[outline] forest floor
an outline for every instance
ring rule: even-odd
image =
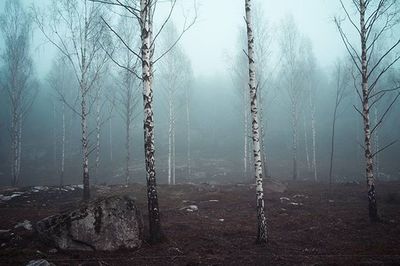
[[[54,188],[41,187],[33,188],[0,188],[1,197],[0,204],[0,265],[26,265],[30,260],[43,258],[57,265],[256,265],[338,265],[400,265],[400,182],[384,182],[377,184],[378,206],[382,221],[378,223],[370,223],[368,219],[366,192],[366,185],[357,183],[335,184],[331,196],[327,184],[307,182],[288,182],[287,188],[266,186],[266,209],[268,225],[268,245],[262,246],[255,244],[256,227],[255,188],[250,184],[227,184],[223,185],[199,184],[184,184],[173,186],[159,185],[159,196],[163,231],[167,240],[160,244],[150,245],[145,242],[139,250],[123,250],[115,252],[76,252],[57,250],[40,242],[34,232],[15,225],[27,219],[32,224],[45,217],[71,208],[78,205],[82,192],[78,187],[59,192]],[[96,195],[128,193],[136,197],[138,206],[146,218],[145,186],[138,184],[134,184],[127,188],[122,186],[100,186],[96,188]],[[190,212],[184,207],[190,205],[198,205],[198,211]]]

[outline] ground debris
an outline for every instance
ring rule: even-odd
[[[31,231],[32,229],[32,225],[30,221],[28,220],[24,220],[23,222],[17,224],[17,226],[16,224],[14,228],[19,228],[21,227],[27,230]]]

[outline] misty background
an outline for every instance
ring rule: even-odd
[[[176,168],[177,182],[232,181],[252,180],[253,176],[251,163],[247,172],[243,170],[244,146],[243,92],[246,87],[246,79],[240,79],[236,69],[246,77],[247,65],[242,59],[246,43],[243,0],[197,0],[197,21],[183,36],[174,50],[180,50],[188,60],[190,82],[178,88],[174,96],[176,144]],[[315,61],[315,71],[313,78],[315,105],[316,157],[319,181],[327,181],[329,172],[332,117],[335,103],[335,63],[348,61],[345,49],[333,20],[333,16],[343,16],[339,1],[311,0],[303,1],[283,0],[279,1],[256,1],[256,21],[267,27],[268,57],[260,66],[267,76],[260,103],[263,107],[264,141],[269,176],[284,180],[292,177],[292,136],[290,103],[285,85],[285,71],[282,62],[281,36],[285,22],[293,21],[301,38],[308,38]],[[33,24],[30,36],[35,83],[35,100],[23,122],[21,168],[21,185],[40,184],[59,184],[60,144],[61,131],[59,97],[51,85],[51,76],[61,72],[66,73],[66,87],[72,103],[77,96],[77,85],[73,78],[68,78],[68,67],[56,68],[57,51]],[[118,66],[110,62],[102,80],[105,107],[102,111],[100,162],[98,171],[90,173],[95,182],[122,183],[124,179],[125,147],[124,121],[118,113],[117,102],[112,100],[118,90]],[[365,180],[363,151],[359,144],[363,142],[362,121],[353,106],[361,105],[351,77],[346,77],[349,81],[346,90],[346,94],[338,112],[335,141],[334,176],[336,181]],[[168,167],[168,108],[166,92],[169,80],[165,76],[164,57],[155,70],[155,81],[154,85],[156,165],[158,182],[166,184]],[[67,108],[66,119],[65,183],[81,183],[81,159],[80,122],[75,113]],[[145,182],[143,141],[142,100],[139,86],[135,111],[135,117],[131,131],[132,136],[130,169],[131,173],[130,182]],[[313,174],[307,161],[311,151],[311,129],[307,94],[299,107],[298,144],[299,179],[313,179]],[[6,93],[2,90],[0,94],[0,185],[10,185],[10,109]],[[380,154],[377,160],[377,180],[400,179],[400,143],[396,142]],[[374,140],[382,147],[400,137],[400,105],[397,101],[378,130],[379,137]],[[185,89],[190,91],[191,140],[192,174],[190,178],[186,174],[187,135],[185,105]],[[173,23],[179,33],[186,17],[193,17],[195,13],[192,1],[181,1],[174,11]],[[44,10],[48,9],[50,1],[25,0],[21,2],[26,11],[30,11],[33,4]],[[168,3],[159,6],[160,22],[168,13]],[[168,31],[160,38],[157,47],[162,47],[168,36]],[[376,106],[376,115],[385,111],[385,103]],[[400,75],[398,63],[390,77]],[[118,25],[118,15],[111,14],[113,24]],[[381,87],[394,81],[390,78],[381,81]],[[4,49],[4,40],[0,37],[0,54]],[[4,12],[5,0],[0,2],[0,13]],[[95,123],[93,112],[89,117],[91,125]],[[94,156],[92,152],[90,166],[94,168]],[[95,143],[93,134],[88,142]]]

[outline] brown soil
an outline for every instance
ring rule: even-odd
[[[268,224],[268,243],[264,247],[255,243],[256,224],[255,195],[254,186],[246,184],[212,185],[207,184],[193,185],[159,186],[159,195],[163,229],[166,239],[163,243],[152,245],[145,242],[140,250],[123,250],[115,252],[75,252],[59,250],[55,253],[49,252],[52,248],[39,240],[33,232],[20,228],[13,228],[18,223],[28,219],[33,224],[40,219],[70,208],[79,203],[82,191],[78,189],[74,191],[60,192],[53,188],[47,191],[31,192],[0,203],[0,230],[13,229],[7,233],[0,233],[0,265],[25,265],[29,260],[43,258],[57,265],[250,265],[258,264],[283,265],[400,265],[400,182],[378,183],[378,206],[382,221],[377,223],[369,223],[367,210],[366,187],[362,184],[352,183],[335,185],[330,198],[327,185],[308,182],[290,182],[286,191],[282,193],[266,190],[266,208]],[[146,221],[145,187],[135,183],[128,188],[117,186],[97,188],[97,195],[108,193],[128,193],[135,196]],[[190,212],[181,208],[193,204],[198,205],[198,211]],[[0,194],[12,195],[12,189],[0,189]],[[18,191],[28,191],[29,187]]]

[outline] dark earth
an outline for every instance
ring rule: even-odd
[[[122,250],[115,252],[75,252],[58,250],[40,241],[34,231],[22,227],[14,228],[18,223],[28,220],[34,225],[37,221],[50,215],[71,209],[79,204],[82,193],[81,188],[59,190],[55,187],[23,188],[0,188],[0,195],[9,196],[17,191],[25,193],[8,200],[0,200],[0,265],[26,265],[30,260],[43,258],[56,265],[256,265],[400,265],[400,182],[378,182],[377,189],[378,205],[381,221],[377,223],[371,223],[368,219],[366,185],[358,182],[335,184],[330,194],[328,184],[301,181],[288,182],[286,192],[266,185],[266,209],[268,224],[268,243],[264,246],[255,244],[256,226],[255,193],[254,184],[185,184],[173,186],[159,185],[159,199],[163,231],[166,238],[163,243],[151,245],[145,242],[139,250]],[[133,184],[128,187],[115,185],[111,186],[97,186],[94,195],[115,194],[129,194],[134,196],[147,224],[146,190],[144,184]],[[190,205],[196,205],[199,209],[193,208],[188,211]]]

